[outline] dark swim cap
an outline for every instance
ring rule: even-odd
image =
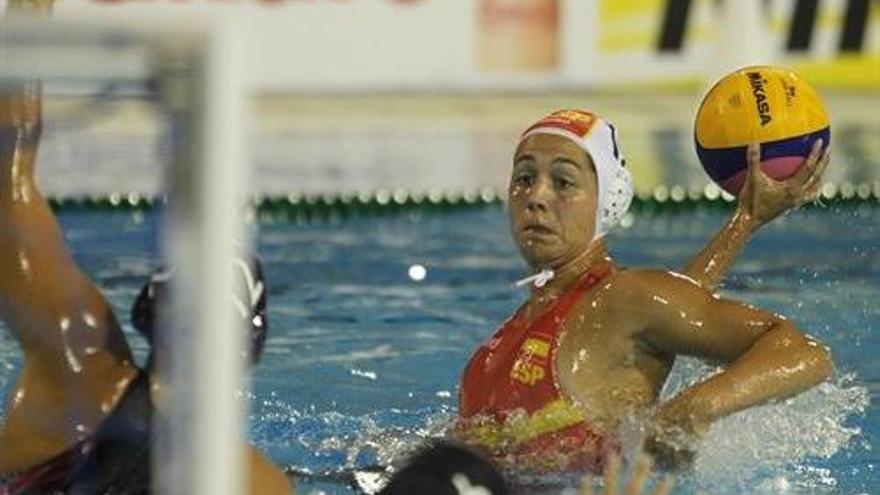
[[[393,476],[389,483],[380,491],[378,495],[506,495],[508,491],[505,481],[500,471],[494,464],[463,445],[446,441],[437,441],[429,444],[411,458],[405,466]]]
[[[231,295],[231,300],[242,320],[241,325],[249,329],[249,343],[248,358],[253,365],[259,361],[265,344],[268,330],[268,322],[266,312],[266,288],[261,263],[257,257],[247,254],[238,254],[233,258],[235,283],[238,289]],[[159,318],[157,309],[168,295],[169,283],[175,272],[161,267],[153,273],[140,291],[131,308],[131,321],[136,330],[148,340],[152,347],[154,342],[154,331]]]

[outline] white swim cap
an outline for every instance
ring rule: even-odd
[[[598,202],[597,222],[594,240],[604,236],[627,212],[633,197],[632,175],[625,167],[625,159],[618,143],[615,127],[597,115],[581,110],[561,110],[552,113],[532,125],[522,134],[521,141],[535,134],[551,134],[567,138],[585,150],[592,160],[596,171],[598,190]]]

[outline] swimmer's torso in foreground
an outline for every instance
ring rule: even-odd
[[[51,493],[82,494],[146,495],[150,493],[150,448],[152,405],[150,399],[148,374],[141,372],[129,385],[114,409],[92,435],[58,455],[40,464],[5,478],[0,478],[0,495],[31,495]]]
[[[600,471],[606,452],[619,448],[616,439],[589,422],[582,411],[561,389],[556,370],[556,355],[563,332],[564,322],[585,293],[612,272],[613,266],[604,262],[585,274],[530,325],[520,310],[503,325],[492,338],[475,352],[464,371],[460,393],[460,413],[465,436],[491,451],[498,457],[536,469]]]

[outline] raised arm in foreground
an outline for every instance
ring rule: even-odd
[[[58,453],[88,434],[101,421],[135,372],[128,347],[107,303],[71,258],[55,218],[35,184],[34,169],[41,128],[41,91],[39,82],[28,82],[6,90],[0,97],[0,274],[0,317],[20,345],[24,355],[24,365],[10,396],[0,437],[0,474],[21,469]],[[48,13],[52,0],[13,0],[7,5],[10,13]]]

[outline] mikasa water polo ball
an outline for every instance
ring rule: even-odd
[[[828,146],[830,135],[829,119],[824,105],[814,89],[792,70],[778,67],[755,66],[741,69],[723,78],[714,85],[704,98],[697,113],[695,124],[695,137],[697,153],[703,167],[712,180],[731,194],[737,195],[743,186],[747,172],[747,147],[750,142],[759,142],[761,146],[761,168],[770,178],[784,180],[792,176],[802,164],[816,140],[822,139],[824,146]]]

